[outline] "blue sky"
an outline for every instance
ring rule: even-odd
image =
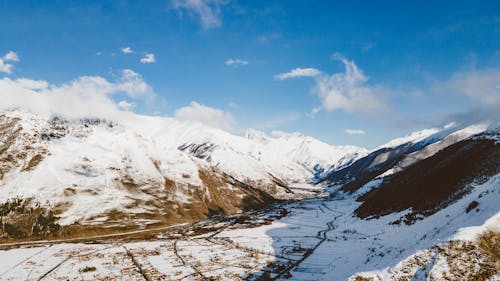
[[[13,65],[8,71],[0,71],[0,78],[45,80],[52,84],[62,84],[82,76],[99,76],[113,81],[123,69],[132,69],[154,90],[154,97],[144,98],[122,94],[112,95],[116,102],[124,100],[135,105],[132,109],[139,113],[172,116],[188,112],[187,117],[196,115],[196,110],[213,109],[225,129],[241,134],[246,128],[252,127],[269,132],[273,130],[298,131],[333,144],[352,144],[373,147],[393,138],[415,130],[450,121],[454,114],[488,110],[497,105],[500,88],[500,1],[364,1],[297,1],[164,0],[148,1],[6,1],[0,1],[0,56],[4,55],[3,65]],[[6,60],[8,51],[14,51],[19,60]],[[121,49],[127,47],[134,53],[126,53]],[[149,63],[140,63],[149,54]]]

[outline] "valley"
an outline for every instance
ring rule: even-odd
[[[474,239],[472,234],[492,229],[499,231],[500,217],[495,203],[500,197],[498,186],[500,180],[498,176],[475,188],[473,192],[449,207],[411,225],[389,225],[391,221],[403,214],[397,213],[379,219],[363,220],[351,215],[359,204],[350,196],[327,197],[280,203],[259,212],[217,218],[149,233],[147,240],[131,235],[90,239],[84,243],[40,243],[36,245],[18,247],[0,251],[2,265],[1,280],[16,280],[20,275],[27,280],[345,280],[359,274],[366,276],[401,278],[404,274],[412,276],[422,269],[435,276],[446,273],[447,267],[439,264],[431,265],[429,259],[424,259],[419,263],[412,263],[403,271],[398,271],[397,262],[415,254],[428,255],[427,251],[438,243],[446,244],[449,239],[464,241]],[[479,207],[473,212],[466,212],[467,204],[476,199]],[[460,266],[468,266],[474,273],[475,263],[464,263]]]
[[[296,1],[180,0],[140,1],[0,1],[0,219],[0,281],[482,281],[500,281],[500,1]]]
[[[329,280],[456,280],[482,278],[493,280],[498,277],[497,241],[500,231],[500,218],[497,203],[500,198],[499,128],[486,124],[460,125],[452,124],[413,133],[371,150],[349,146],[335,147],[299,134],[283,134],[273,138],[251,129],[243,138],[197,124],[170,119],[130,115],[119,123],[100,119],[68,119],[40,116],[20,111],[12,111],[0,116],[2,135],[2,179],[0,193],[5,199],[1,204],[2,239],[0,243],[0,280]],[[148,128],[138,124],[147,120]]]

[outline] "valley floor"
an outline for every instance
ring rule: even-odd
[[[212,219],[183,228],[181,232],[166,231],[147,241],[108,240],[91,243],[63,243],[21,247],[0,251],[0,280],[242,280],[279,280],[346,280],[358,274],[383,280],[425,280],[426,276],[439,276],[439,272],[450,270],[429,258],[422,257],[427,249],[451,239],[471,240],[478,233],[488,228],[497,230],[500,226],[500,214],[497,203],[500,198],[500,177],[497,175],[454,204],[412,225],[401,225],[389,224],[406,214],[403,212],[369,220],[362,220],[351,215],[360,204],[350,197],[319,198],[281,204],[264,213]],[[409,263],[403,271],[397,266],[399,262],[420,252],[420,262]],[[474,200],[480,204],[470,212],[466,212],[467,206]]]

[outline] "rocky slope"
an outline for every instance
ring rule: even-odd
[[[319,171],[342,165],[364,154],[366,150],[356,147],[333,147],[312,138],[296,134],[271,137],[256,131],[248,132],[245,138],[196,123],[182,122],[173,119],[142,116],[129,113],[119,121],[95,118],[83,119],[67,119],[57,116],[50,117],[14,110],[0,114],[0,197],[4,202],[13,197],[31,198],[54,211],[60,218],[59,222],[64,225],[73,223],[99,225],[170,223],[201,219],[216,214],[228,214],[262,206],[276,199],[309,197],[318,194],[316,189],[294,188],[293,183],[309,181]]]

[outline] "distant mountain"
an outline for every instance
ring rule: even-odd
[[[389,175],[430,156],[449,145],[482,132],[488,128],[488,124],[478,124],[465,127],[458,126],[455,124],[450,124],[440,128],[434,128],[412,133],[405,137],[395,139],[379,147],[345,167],[331,171],[319,181],[330,186],[342,186],[342,190],[350,193],[354,192],[375,178]]]
[[[500,173],[500,144],[489,136],[500,137],[500,134],[487,133],[478,135],[473,138],[460,141],[450,145],[437,152],[433,155],[403,169],[399,172],[386,178],[378,187],[361,196],[358,200],[364,202],[355,212],[359,217],[379,216],[412,208],[412,213],[405,216],[404,222],[410,223],[417,219],[427,216],[455,201],[471,190],[474,184],[480,184],[485,182],[491,177]]]
[[[0,114],[0,197],[4,201],[17,196],[32,198],[50,207],[60,218],[61,225],[74,223],[107,225],[124,224],[124,218],[137,224],[170,223],[201,219],[216,214],[228,214],[262,206],[277,199],[310,197],[316,195],[315,190],[293,188],[293,183],[310,181],[322,171],[344,165],[367,153],[365,149],[352,146],[331,146],[315,139],[298,134],[275,133],[274,138],[251,129],[242,137],[196,123],[179,121],[171,118],[149,117],[131,113],[121,120],[106,120],[97,118],[69,119],[59,116],[41,116],[18,110],[12,110]]]
[[[500,133],[498,129],[488,129],[488,124],[477,124],[465,127],[450,125],[440,128],[421,131],[393,141],[376,149],[367,155],[355,161],[350,165],[341,169],[332,171],[320,181],[334,191],[358,197],[357,201],[364,202],[353,213],[362,218],[373,218],[410,209],[412,211],[393,223],[405,223],[410,224],[441,209],[460,198],[471,190],[475,184],[481,184],[500,172]]]

